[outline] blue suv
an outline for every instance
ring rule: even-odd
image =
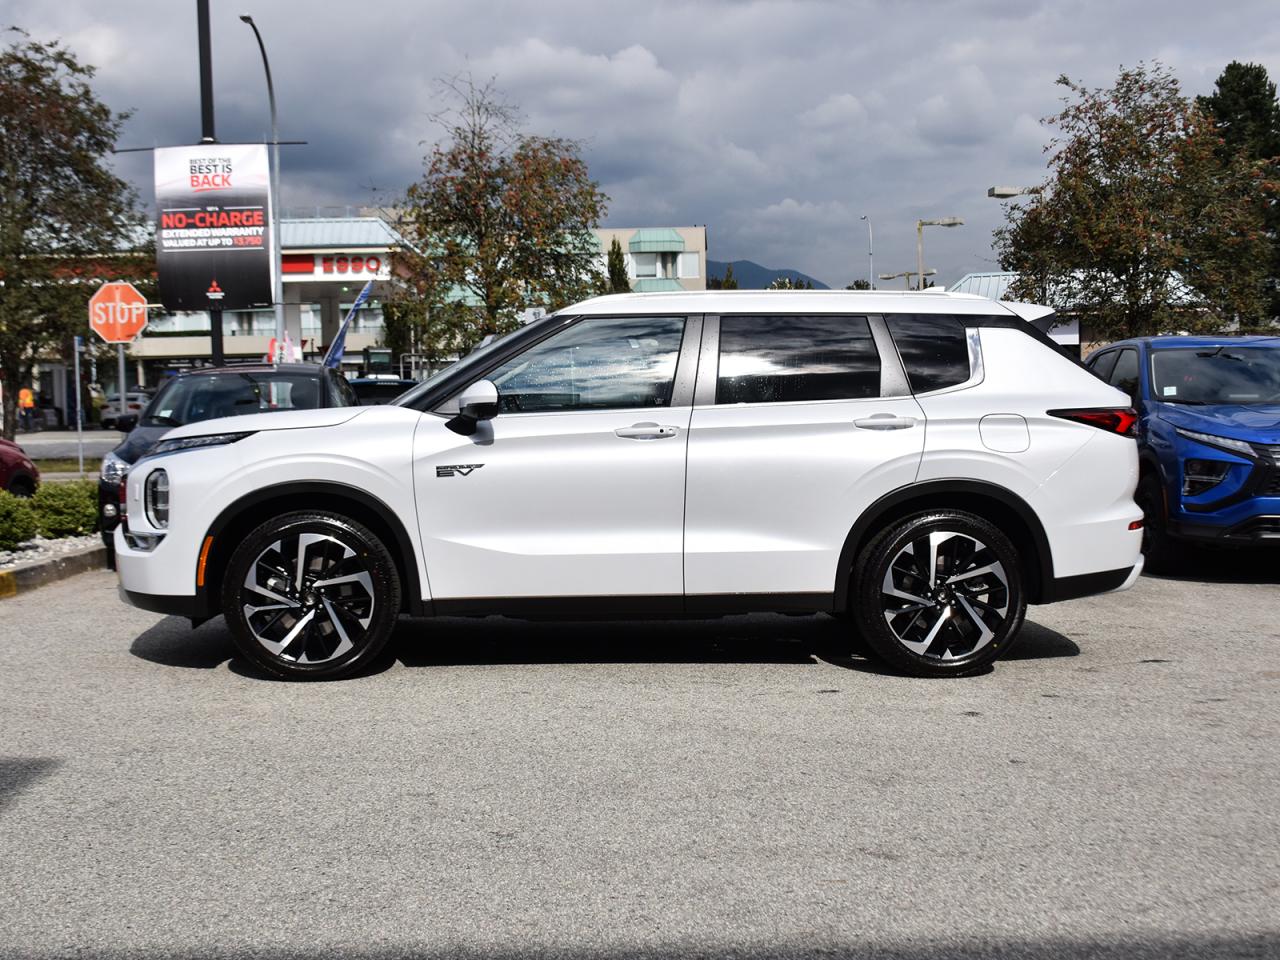
[[[1280,546],[1280,337],[1197,337],[1163,336],[1119,341],[1090,355],[1085,365],[1097,376],[1129,394],[1137,411],[1141,474],[1135,498],[1145,515],[1144,551],[1149,569],[1168,568],[1176,562],[1182,544],[1192,541],[1225,546],[1270,543]]]

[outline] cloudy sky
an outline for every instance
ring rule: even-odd
[[[966,226],[926,232],[927,260],[945,284],[968,272],[994,268],[990,239],[1001,205],[984,194],[991,183],[1029,184],[1042,179],[1047,132],[1038,119],[1054,111],[1061,72],[1098,86],[1110,82],[1120,65],[1158,58],[1172,67],[1189,93],[1205,92],[1230,59],[1259,62],[1280,79],[1280,22],[1275,1],[981,0],[790,0],[539,0],[532,2],[401,0],[212,0],[217,133],[221,140],[262,139],[268,128],[263,76],[253,36],[237,15],[252,12],[264,34],[275,75],[283,139],[306,139],[309,146],[286,148],[282,187],[286,205],[366,204],[391,200],[421,171],[422,144],[439,136],[428,117],[442,106],[435,78],[468,70],[481,80],[491,76],[527,116],[527,130],[581,138],[592,172],[612,199],[606,226],[705,224],[713,260],[751,259],[772,267],[794,267],[836,286],[867,273],[866,214],[874,222],[876,272],[914,269],[915,218],[960,215]],[[39,38],[61,37],[84,59],[99,66],[99,93],[114,109],[133,109],[121,146],[192,142],[200,135],[194,0],[0,0],[0,24],[21,26]],[[138,155],[120,158],[119,169],[150,198],[150,160]]]

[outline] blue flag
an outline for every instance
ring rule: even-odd
[[[323,366],[335,369],[340,369],[345,349],[345,338],[351,322],[358,310],[368,298],[374,281],[370,279],[360,291],[323,359]]]

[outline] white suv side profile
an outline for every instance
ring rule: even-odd
[[[627,617],[711,616],[756,611],[824,612],[846,617],[872,650],[898,669],[926,675],[961,675],[985,667],[1015,641],[1028,603],[1044,603],[1129,587],[1141,571],[1141,513],[1132,501],[1139,469],[1129,399],[1059,353],[1042,331],[1048,309],[944,293],[746,291],[608,296],[577,304],[483,347],[386,406],[321,409],[207,421],[173,430],[128,473],[115,549],[123,597],[140,608],[204,620],[222,613],[243,655],[269,673],[293,679],[335,678],[356,672],[379,654],[400,614]]]

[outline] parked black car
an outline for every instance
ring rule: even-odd
[[[344,376],[336,370],[312,364],[281,364],[207,368],[181,374],[164,384],[139,415],[120,418],[118,428],[129,433],[125,440],[103,458],[99,484],[100,530],[109,549],[118,517],[119,484],[131,465],[148,452],[169,430],[182,425],[223,417],[287,410],[359,405],[359,401]]]

